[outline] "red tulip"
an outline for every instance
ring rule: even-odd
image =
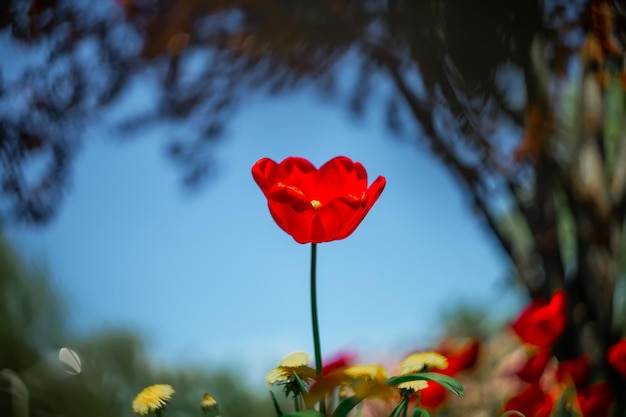
[[[553,406],[553,399],[538,387],[534,385],[531,385],[516,396],[508,400],[504,406],[504,411],[515,410],[520,412],[527,417],[548,417],[551,415]]]
[[[548,347],[543,347],[537,352],[535,352],[533,356],[529,357],[526,363],[516,373],[520,379],[531,384],[538,383],[545,370],[546,366],[552,355],[551,349]]]
[[[478,359],[480,348],[480,340],[474,339],[457,349],[453,350],[446,348],[439,349],[439,353],[447,356],[449,366],[445,369],[433,369],[429,371],[449,376],[453,376],[462,371],[470,369],[475,366]],[[435,410],[447,400],[448,394],[448,390],[441,385],[435,382],[429,382],[427,387],[419,392],[419,402],[420,406],[431,410]]]
[[[459,372],[473,368],[477,363],[480,351],[480,341],[477,339],[473,339],[460,348],[454,351],[449,351],[445,350],[439,352],[448,357],[448,368],[441,373],[446,372],[446,375],[452,376]]]
[[[609,362],[616,371],[624,378],[626,378],[626,337],[617,343],[611,346],[607,351],[607,357]]]
[[[379,197],[387,183],[383,176],[379,176],[369,187],[366,170],[359,162],[355,162],[344,156],[337,156],[317,169],[309,160],[297,157],[288,157],[279,164],[268,158],[260,159],[252,168],[253,177],[267,199],[270,212],[277,225],[293,237],[299,243],[320,243],[343,239],[349,236],[361,222]]]
[[[356,358],[356,354],[352,352],[340,352],[332,358],[323,364],[322,371],[322,375],[326,376],[331,373],[340,369],[350,366],[354,364]]]
[[[585,417],[607,417],[614,398],[614,394],[610,385],[606,382],[600,381],[592,386],[585,388],[579,388],[577,391],[577,399],[581,414]]]
[[[566,320],[566,314],[565,310],[566,300],[566,293],[562,290],[556,290],[549,303],[544,300],[533,300],[531,304],[526,308],[512,325],[513,330],[517,333],[521,340],[526,343],[538,346],[551,346],[560,336],[565,328]]]
[[[443,404],[447,398],[448,392],[446,388],[439,384],[435,382],[429,381],[427,387],[419,392],[419,402],[420,406],[428,409],[433,410],[437,408]]]
[[[556,372],[556,379],[561,383],[566,383],[571,382],[577,387],[582,385],[586,380],[589,369],[589,355],[583,355],[573,360],[565,361],[559,363]]]

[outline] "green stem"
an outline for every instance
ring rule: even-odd
[[[320,340],[319,333],[319,325],[317,311],[316,280],[316,269],[317,247],[317,243],[312,243],[311,246],[311,310],[315,360],[316,374],[321,376],[322,370],[322,361]],[[325,415],[325,404],[324,400],[320,400],[320,412]]]
[[[316,374],[320,375],[322,371],[321,348],[320,344],[319,329],[317,310],[316,281],[316,262],[317,244],[313,243],[311,245],[311,309],[313,333],[314,349],[315,358]]]
[[[402,412],[406,413],[406,407],[408,407],[408,401],[407,397],[403,397],[401,400],[389,416],[390,417],[400,417]]]

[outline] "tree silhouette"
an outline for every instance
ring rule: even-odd
[[[26,221],[46,221],[55,210],[79,142],[81,127],[93,120],[103,107],[115,104],[134,81],[149,78],[159,86],[153,106],[138,114],[129,114],[122,126],[129,130],[157,120],[191,126],[196,134],[171,138],[169,152],[181,166],[187,182],[196,183],[211,170],[210,148],[239,102],[250,92],[275,93],[311,85],[345,102],[351,110],[360,113],[368,106],[385,114],[391,131],[424,144],[456,176],[470,203],[510,261],[516,278],[521,281],[532,297],[548,298],[557,287],[567,289],[568,327],[555,348],[558,358],[567,360],[589,352],[594,373],[608,376],[619,391],[624,389],[623,381],[606,365],[605,349],[623,336],[614,319],[614,297],[623,257],[622,237],[626,197],[626,133],[624,123],[624,3],[615,1],[418,0],[123,0],[103,2],[44,0],[25,2],[10,0],[0,7],[0,27],[12,44],[29,51],[30,60],[12,77],[4,77],[0,91],[0,153],[3,162],[0,178],[6,211]],[[337,90],[338,78],[349,71],[353,84],[346,98]],[[43,158],[48,168],[33,176],[32,164],[40,164]]]

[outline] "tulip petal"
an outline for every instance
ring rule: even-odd
[[[473,368],[478,360],[480,349],[480,340],[474,339],[468,343],[454,353],[447,355],[449,364],[447,370],[449,375],[453,375],[461,371]]]
[[[444,403],[447,398],[448,393],[446,389],[441,385],[436,383],[429,383],[427,387],[424,390],[420,391],[420,406],[429,409],[435,409]]]
[[[526,362],[516,373],[519,378],[524,381],[533,384],[538,384],[552,355],[551,349],[548,347],[544,347],[531,354],[531,355]]]
[[[624,378],[626,378],[626,338],[623,338],[618,342],[608,348],[607,353],[607,357],[608,361],[615,370]]]
[[[269,201],[284,205],[288,205],[299,214],[309,209],[314,209],[309,198],[308,199],[300,189],[294,186],[284,184],[281,182],[273,185],[267,196],[268,200]]]
[[[309,160],[297,157],[288,157],[279,164],[268,158],[261,159],[252,168],[252,175],[267,199],[270,212],[278,226],[293,237],[298,243],[319,243],[346,238],[355,230],[383,191],[385,184],[385,177],[379,176],[369,188],[367,188],[367,174],[363,165],[344,156],[340,156],[327,161],[318,171]]]
[[[254,178],[266,197],[273,186],[278,183],[282,183],[298,187],[298,180],[309,175],[314,175],[315,171],[314,165],[305,159],[297,157],[288,157],[279,164],[268,158],[263,158],[256,162],[251,170]]]
[[[386,184],[386,180],[383,176],[379,176],[372,184],[367,191],[367,200],[366,204],[362,209],[360,215],[345,227],[338,235],[337,239],[344,239],[353,233],[368,213],[380,196],[384,189]]]
[[[319,200],[324,204],[332,200],[342,196],[353,195],[361,195],[367,188],[367,174],[363,166],[359,162],[354,163],[347,157],[340,156],[332,159],[323,165],[319,170],[312,186],[317,194],[315,198]]]
[[[327,238],[330,240],[338,240],[350,235],[344,231],[356,222],[362,221],[362,216],[364,203],[359,204],[344,198],[331,200],[328,204],[322,206],[318,211],[318,217],[325,230],[329,231]]]
[[[268,205],[271,215],[280,228],[290,235],[299,243],[311,243],[313,222],[317,214],[313,208],[299,213],[294,210],[290,204],[282,204],[272,200],[268,200]]]
[[[272,160],[268,158],[263,158],[256,162],[252,168],[252,174],[255,181],[266,197],[268,194],[271,188],[275,183],[275,179],[281,174],[277,171],[284,171],[281,167]]]
[[[573,383],[576,387],[581,386],[586,382],[589,371],[589,355],[586,354],[575,359],[562,361],[558,364],[555,375],[557,380],[562,383]]]
[[[514,410],[521,412],[523,415],[531,417],[548,417],[552,414],[553,402],[552,397],[548,395],[539,387],[535,385],[529,385],[529,386],[512,398],[507,401],[504,406],[503,412]]]
[[[564,290],[556,290],[549,303],[543,300],[534,300],[520,315],[512,325],[513,329],[523,342],[539,346],[550,346],[555,343],[563,331],[566,323],[565,310],[566,297]]]

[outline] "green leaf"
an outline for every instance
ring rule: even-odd
[[[399,417],[406,406],[407,408],[408,402],[408,398],[404,397],[400,402],[394,409],[392,412],[389,417]]]
[[[269,391],[274,405],[274,407],[278,417],[282,417],[283,415],[283,413],[279,405],[273,392],[271,391]]]
[[[510,410],[501,414],[499,417],[507,417],[511,415],[515,415],[519,417],[524,417],[526,416],[522,413],[518,411],[514,410]]]
[[[356,396],[352,396],[344,399],[339,403],[332,415],[332,417],[343,417],[347,416],[350,411],[363,400]]]
[[[430,416],[429,412],[425,409],[421,408],[417,408],[414,410],[413,417],[430,417]]]
[[[560,397],[558,402],[553,412],[553,417],[582,417],[581,415],[572,409],[573,404],[576,400],[576,392],[574,388],[567,388]]]
[[[297,385],[300,392],[297,394],[304,395],[308,391],[307,387],[298,375],[298,374],[294,372],[294,379]]]
[[[464,391],[461,384],[453,378],[442,374],[431,372],[423,372],[419,373],[404,375],[393,377],[387,380],[387,385],[396,386],[404,382],[419,380],[429,380],[439,384],[454,394],[458,396],[464,395]]]
[[[319,412],[315,410],[302,410],[296,412],[284,415],[283,417],[325,417],[324,415]]]

